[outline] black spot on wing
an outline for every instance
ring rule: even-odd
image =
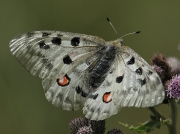
[[[120,76],[116,78],[116,81],[117,83],[121,83],[123,79],[123,76]]]
[[[56,37],[52,39],[52,43],[56,45],[60,45],[61,43],[61,38],[57,37]]]
[[[42,49],[50,49],[50,46],[48,45],[46,45],[44,41],[40,41],[42,42],[39,42],[39,47]]]
[[[89,95],[83,91],[81,87],[77,86],[75,89],[77,94],[79,94],[83,97],[85,98]]]
[[[82,90],[82,87],[81,89],[78,85],[75,89],[78,95],[79,94],[80,94]]]
[[[146,80],[145,77],[143,81],[143,79],[137,79],[141,86],[145,85],[146,84]]]
[[[39,47],[42,48],[46,45],[44,42],[45,41],[41,41],[40,43],[39,41]]]
[[[82,90],[81,92],[81,96],[85,98],[89,95]]]
[[[91,98],[95,100],[98,96],[98,94],[92,95],[94,94],[92,94],[87,97]]]
[[[42,37],[48,37],[50,34],[51,33],[43,32],[42,35]]]
[[[80,38],[78,37],[74,37],[73,39],[72,37],[71,44],[73,46],[78,46],[80,42]]]
[[[63,59],[64,64],[71,64],[72,62],[71,57],[70,59],[69,55],[66,55]]]
[[[93,99],[95,99],[99,96],[98,95],[99,94],[94,95]]]
[[[137,68],[135,72],[140,75],[142,75],[142,68],[140,66],[138,69]]]
[[[135,62],[135,58],[133,56],[128,62],[127,60],[127,65],[133,65]]]

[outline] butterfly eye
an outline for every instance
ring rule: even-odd
[[[67,74],[62,77],[64,78],[58,78],[57,80],[57,84],[61,86],[65,86],[69,84],[71,79],[69,78]]]
[[[112,97],[110,93],[112,92],[106,92],[103,96],[103,102],[108,103],[111,101],[112,101]]]

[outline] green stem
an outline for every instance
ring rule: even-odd
[[[162,120],[160,119],[165,120],[165,116],[164,118],[160,113],[158,113],[154,107],[151,107],[149,108],[152,113],[160,120],[158,121]]]
[[[175,101],[175,99],[170,99],[171,111],[171,123],[168,127],[169,129],[169,133],[172,134],[177,134],[176,128],[177,116],[178,110],[177,105]]]

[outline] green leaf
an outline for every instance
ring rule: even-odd
[[[154,128],[158,128],[158,130],[161,126],[161,122],[155,117],[157,116],[150,115],[151,120],[150,118],[150,120],[145,122],[146,123],[143,123],[136,127],[132,126],[133,125],[129,126],[130,125],[126,124],[119,122],[120,124],[124,126],[130,130],[133,130],[139,133],[150,132],[154,130]]]

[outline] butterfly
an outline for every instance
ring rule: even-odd
[[[11,40],[10,45],[10,50],[13,56],[15,56],[20,63],[33,75],[42,79],[42,84],[47,100],[55,106],[65,110],[76,111],[83,107],[83,112],[86,118],[93,120],[103,120],[117,113],[123,107],[151,107],[159,104],[164,100],[165,92],[163,85],[160,78],[153,68],[142,58],[137,53],[127,46],[122,46],[122,38],[112,41],[107,42],[101,38],[94,36],[82,34],[56,31],[32,31],[18,36]]]

